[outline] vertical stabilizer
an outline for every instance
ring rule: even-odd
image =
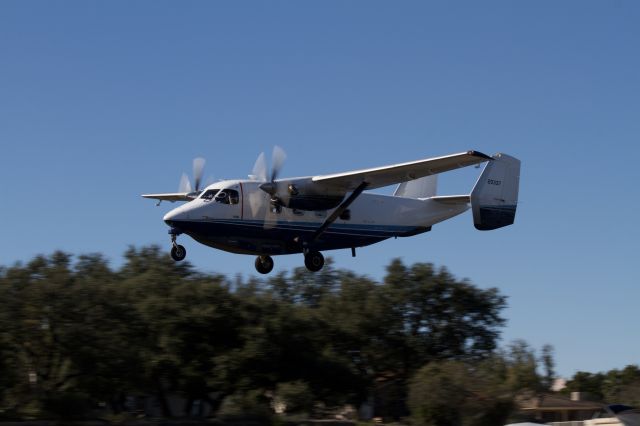
[[[474,225],[478,230],[491,230],[510,225],[514,223],[518,198],[520,167],[520,160],[505,154],[500,153],[493,156],[493,161],[488,162],[472,191],[471,197]]]
[[[437,192],[437,174],[436,174],[409,181],[400,183],[393,194],[395,196],[409,198],[427,198],[435,196]]]

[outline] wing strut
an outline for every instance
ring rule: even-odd
[[[333,223],[366,188],[368,186],[368,182],[362,182],[351,194],[348,198],[339,205],[334,211],[316,231],[313,236],[309,242],[312,243],[325,232],[328,227]]]

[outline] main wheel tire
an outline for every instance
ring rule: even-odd
[[[323,268],[324,262],[324,257],[320,252],[316,251],[310,251],[305,257],[305,265],[307,269],[313,272],[316,272]]]
[[[273,267],[274,267],[274,263],[273,259],[269,256],[258,256],[255,261],[255,267],[257,271],[258,272],[262,274],[267,274],[272,271]]]
[[[182,261],[186,256],[186,249],[181,245],[176,245],[171,247],[171,256],[174,261]]]

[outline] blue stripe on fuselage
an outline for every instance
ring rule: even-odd
[[[303,241],[310,238],[321,224],[317,222],[287,222],[281,221],[271,228],[265,228],[265,221],[229,219],[225,220],[191,221],[170,221],[169,225],[178,228],[201,243],[214,247],[233,252],[260,254],[278,254],[297,253],[303,251],[300,243],[293,240]],[[413,226],[356,224],[339,224],[333,223],[314,243],[314,250],[326,250],[364,246],[378,242],[391,237],[413,232],[420,229]]]

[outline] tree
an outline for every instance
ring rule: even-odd
[[[629,365],[621,370],[614,369],[604,374],[602,385],[602,393],[605,400],[612,403],[620,403],[635,406],[640,406],[640,368],[636,365]]]
[[[409,392],[409,405],[415,425],[434,426],[493,426],[505,423],[514,406],[513,394],[509,392],[504,371],[496,371],[505,364],[495,360],[475,361],[463,361],[448,360],[433,362],[420,369],[411,381]]]
[[[340,275],[341,284],[333,295],[324,298],[320,306],[322,314],[326,321],[343,334],[344,349],[354,354],[353,359],[366,382],[373,383],[383,375],[394,382],[397,390],[391,400],[387,396],[385,415],[397,418],[407,414],[405,402],[408,380],[419,368],[432,361],[452,359],[481,359],[490,355],[496,346],[496,339],[505,320],[499,315],[505,304],[505,298],[495,289],[482,290],[465,281],[458,281],[443,268],[437,270],[430,264],[417,263],[409,268],[396,258],[389,266],[383,283],[379,283],[351,274]]]
[[[19,416],[61,416],[72,408],[79,408],[75,415],[80,417],[102,402],[115,413],[127,409],[125,402],[129,396],[156,396],[165,417],[192,415],[196,399],[208,402],[215,411],[225,401],[264,402],[268,395],[292,394],[291,389],[304,389],[305,399],[292,404],[308,408],[311,398],[329,405],[362,402],[374,393],[381,378],[389,378],[397,391],[388,401],[388,414],[395,418],[406,414],[407,381],[425,364],[447,360],[480,360],[491,356],[504,320],[500,315],[506,300],[496,289],[479,289],[430,264],[403,265],[399,260],[393,261],[383,282],[333,268],[329,260],[324,269],[314,275],[301,268],[265,280],[237,278],[233,283],[221,275],[199,273],[187,262],[175,263],[157,246],[127,249],[123,266],[113,269],[100,254],[73,256],[61,252],[36,257],[27,263],[0,269],[0,410]],[[180,395],[186,400],[184,407],[172,411],[167,396]]]
[[[573,377],[568,381],[566,387],[563,392],[567,393],[572,392],[584,392],[589,394],[592,398],[610,403],[619,403],[634,406],[640,405],[640,368],[636,365],[629,365],[621,370],[615,369],[605,372],[593,373],[580,371],[575,373]]]
[[[567,383],[563,392],[567,393],[574,392],[584,392],[589,394],[595,399],[600,400],[604,400],[603,385],[605,377],[603,373],[594,373],[579,371],[574,374],[574,375]]]
[[[539,394],[547,389],[543,383],[543,381],[537,371],[538,366],[538,362],[535,351],[528,343],[523,340],[514,340],[502,354],[507,366],[507,381],[509,388],[513,390],[523,392],[527,391],[531,393]]]
[[[543,378],[542,385],[545,391],[549,391],[552,387],[555,379],[555,373],[554,369],[555,365],[553,357],[553,345],[545,344],[542,349],[542,355],[540,361],[544,369],[544,373]]]

